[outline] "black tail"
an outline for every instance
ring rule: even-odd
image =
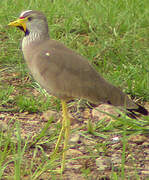
[[[146,116],[149,115],[149,114],[148,110],[143,107],[142,106],[137,104],[138,105],[138,109],[126,109],[131,113],[128,113],[128,116],[133,117],[133,118],[137,116],[139,115],[134,112],[136,112]]]

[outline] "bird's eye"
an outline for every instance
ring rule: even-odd
[[[31,21],[32,19],[32,17],[28,17],[28,21]]]

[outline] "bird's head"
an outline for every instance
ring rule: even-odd
[[[25,35],[30,35],[28,34],[33,33],[46,34],[44,35],[48,34],[48,25],[47,20],[43,13],[39,12],[40,11],[26,10],[28,11],[23,11],[20,15],[18,19],[8,24],[10,26],[14,26],[20,28],[23,32],[24,30]]]

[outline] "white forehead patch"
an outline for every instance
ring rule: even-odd
[[[32,11],[33,10],[25,10],[27,11],[23,11],[20,15],[20,17],[24,16],[24,14],[25,14]]]

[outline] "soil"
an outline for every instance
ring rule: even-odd
[[[123,164],[122,162],[123,158],[122,153],[124,148],[122,134],[117,131],[113,132],[108,131],[102,132],[96,130],[96,133],[92,132],[92,127],[94,128],[98,122],[104,120],[105,124],[111,123],[115,120],[105,114],[96,111],[95,108],[91,109],[87,106],[77,109],[78,105],[78,101],[74,101],[72,105],[68,104],[69,110],[69,114],[71,118],[71,134],[69,143],[70,147],[67,153],[67,157],[66,168],[62,176],[56,173],[53,176],[50,171],[46,171],[40,175],[37,179],[44,180],[50,179],[79,180],[84,180],[88,179],[97,180],[106,180],[115,179],[111,177],[118,177],[118,179],[122,179],[121,174]],[[0,107],[1,110],[0,115],[0,127],[6,135],[9,128],[12,128],[17,120],[20,125],[22,143],[27,139],[28,142],[33,142],[34,137],[38,134],[48,121],[50,116],[53,116],[52,124],[48,130],[45,139],[55,133],[57,125],[62,120],[61,113],[50,109],[44,112],[28,113],[30,112],[19,112],[15,104],[7,102],[9,103]],[[124,179],[129,179],[133,180],[138,179],[145,180],[149,179],[149,134],[137,134],[133,133],[127,137],[127,142],[125,148],[125,164],[124,169],[125,175]],[[22,86],[27,83],[31,83],[31,79],[27,76],[20,79],[18,73],[7,73],[6,71],[2,73],[3,77],[2,84],[13,85],[15,88],[11,98],[14,99],[20,92],[18,87]],[[22,169],[28,169],[34,156],[35,146],[31,146],[26,148],[23,158],[24,166],[22,163]],[[41,145],[44,150],[45,154],[50,155],[54,149],[56,139],[51,143],[44,143]],[[29,170],[33,173],[41,162],[42,151],[38,149],[34,162],[34,166]],[[5,170],[4,175],[14,175],[14,164],[10,162]],[[112,106],[100,105],[100,109],[109,113],[114,111]],[[28,87],[26,92],[31,93],[35,96],[39,96],[40,93],[31,87]],[[14,127],[14,131],[11,135],[12,142],[17,145],[16,132]],[[24,174],[21,179],[31,179],[28,174]],[[91,119],[92,124],[89,124],[89,119]],[[90,126],[90,134],[88,131],[89,126]],[[146,103],[146,108],[148,108],[148,103]],[[60,164],[60,157],[58,161]],[[7,159],[9,161],[9,155]],[[61,144],[60,151],[62,148]]]

